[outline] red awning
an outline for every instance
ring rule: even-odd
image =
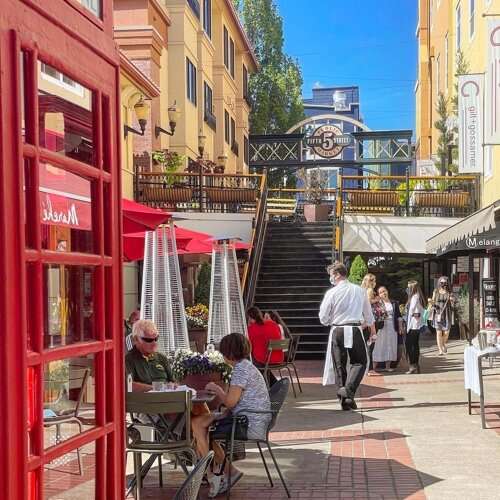
[[[172,215],[159,209],[154,209],[128,199],[122,199],[123,223],[123,234],[133,233],[150,229],[154,229],[159,225],[163,223],[171,217]]]

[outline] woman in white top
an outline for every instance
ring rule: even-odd
[[[409,281],[407,291],[408,295],[407,308],[407,325],[406,348],[407,354],[409,361],[409,367],[408,374],[420,373],[419,359],[420,355],[419,337],[421,329],[423,325],[423,316],[425,301],[422,291],[416,281]]]

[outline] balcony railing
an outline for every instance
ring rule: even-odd
[[[377,213],[404,216],[464,217],[471,214],[479,208],[477,176],[452,176],[424,177],[398,176],[341,176],[341,184],[343,208],[344,213],[371,214]]]
[[[165,173],[148,172],[146,173],[137,173],[135,177],[135,200],[149,206],[173,211],[202,212],[255,213],[257,201],[263,188],[263,175],[238,175],[216,174],[182,173],[169,174]]]

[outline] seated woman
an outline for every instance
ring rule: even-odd
[[[248,309],[247,313],[248,317],[248,335],[252,349],[252,356],[254,364],[259,368],[264,369],[268,354],[268,342],[271,340],[281,340],[282,336],[281,331],[277,323],[271,320],[265,320],[260,309],[254,306]],[[276,364],[283,363],[284,359],[284,354],[282,350],[277,350],[272,352],[270,360],[270,364]],[[268,373],[268,381],[270,386],[276,382],[276,378],[270,370]]]
[[[233,369],[230,385],[227,393],[220,387],[212,382],[206,385],[206,389],[213,392],[222,400],[223,404],[229,411],[224,415],[227,418],[245,408],[260,411],[269,411],[271,407],[268,391],[262,375],[249,359],[251,348],[248,338],[238,333],[233,333],[222,338],[219,348],[227,363],[231,365]],[[228,465],[224,471],[220,469],[224,459],[224,454],[218,446],[213,448],[215,453],[215,462],[214,472],[207,472],[210,487],[209,497],[213,498],[227,490],[229,486],[225,475],[229,472]],[[209,450],[208,430],[216,418],[213,414],[194,417],[192,423],[193,434],[196,441],[196,450],[200,457],[206,456]],[[255,439],[264,438],[271,418],[270,414],[258,414],[248,413],[248,439]],[[242,477],[242,473],[231,464],[231,487]]]
[[[264,320],[266,321],[270,320],[277,324],[280,330],[282,339],[292,339],[291,333],[279,314],[276,310],[272,310],[265,313],[264,316]]]

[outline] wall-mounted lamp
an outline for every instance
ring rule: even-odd
[[[181,115],[180,108],[176,105],[176,101],[174,101],[173,105],[168,108],[168,112],[170,131],[167,130],[157,125],[155,127],[155,137],[158,138],[162,132],[163,133],[170,136],[174,136],[175,129]]]
[[[134,109],[135,114],[140,127],[140,131],[137,130],[125,124],[124,127],[124,133],[125,139],[129,132],[138,135],[143,136],[146,128],[148,114],[149,110],[149,106],[145,102],[142,96],[139,101],[135,104]]]
[[[219,165],[225,168],[226,164],[227,164],[228,156],[224,153],[218,157]]]
[[[198,137],[198,145],[199,157],[202,158],[203,158],[204,151],[206,143],[206,136],[204,135],[202,130],[200,128],[200,131]]]

